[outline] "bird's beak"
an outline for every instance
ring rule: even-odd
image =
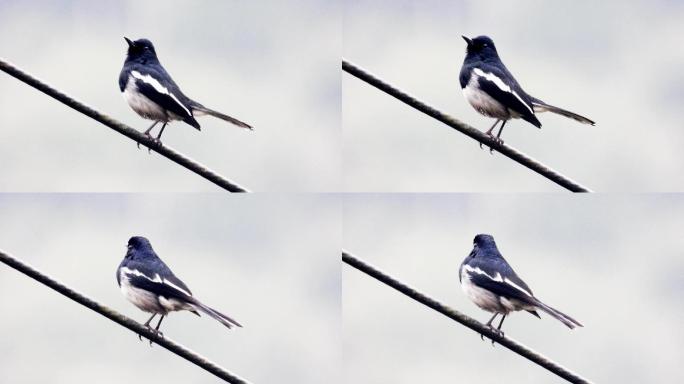
[[[469,38],[465,36],[462,36],[462,37],[466,42],[469,47],[472,43],[472,40]]]
[[[132,41],[126,37],[124,37],[125,41],[127,42],[129,47],[132,47],[134,45]]]

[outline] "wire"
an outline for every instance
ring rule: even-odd
[[[500,335],[476,320],[444,305],[406,285],[355,257],[343,250],[342,253],[342,261],[364,273],[397,290],[407,296],[435,310],[482,335],[541,366],[572,383],[589,383],[589,381],[563,367],[540,354],[517,342],[505,336]]]
[[[129,329],[139,335],[144,336],[155,343],[211,373],[229,383],[242,384],[247,384],[248,382],[229,372],[223,368],[183,346],[166,337],[162,337],[135,321],[89,298],[35,269],[31,266],[8,254],[0,250],[0,261],[69,298],[90,309]]]
[[[342,69],[348,73],[392,96],[423,113],[424,113],[436,119],[458,131],[487,146],[498,151],[505,156],[515,161],[561,186],[573,192],[592,192],[589,189],[548,167],[534,159],[505,144],[500,143],[478,130],[458,120],[435,109],[390,85],[350,63],[344,60],[342,62]]]
[[[82,113],[141,144],[210,181],[216,185],[230,192],[248,192],[246,189],[228,180],[222,176],[203,165],[184,155],[156,141],[132,128],[76,100],[28,74],[6,61],[0,58],[0,69],[12,76],[46,94],[61,102],[69,107]]]

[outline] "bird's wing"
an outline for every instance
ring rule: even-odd
[[[160,272],[162,279],[169,282],[174,285],[180,288],[185,292],[192,296],[192,294],[190,290],[184,282],[174,275],[170,268],[159,258],[157,261],[157,268]]]
[[[481,68],[473,68],[473,74],[477,76],[478,84],[481,90],[485,92],[500,103],[504,105],[509,109],[514,111],[524,119],[536,126],[540,127],[541,125],[534,114],[533,106],[529,96],[522,90],[515,80],[504,71],[494,66],[484,66]]]
[[[139,92],[166,110],[170,111],[183,119],[192,118],[192,106],[187,102],[187,98],[182,94],[177,86],[164,70],[164,72],[140,65],[132,68],[130,74],[134,80]]]
[[[480,287],[492,292],[496,295],[515,299],[532,304],[536,301],[530,289],[515,273],[511,274],[507,273],[506,269],[499,269],[499,267],[488,268],[484,263],[472,263],[464,266],[472,283]]]
[[[121,272],[132,286],[151,292],[157,295],[165,297],[169,299],[174,298],[189,302],[195,302],[191,292],[183,282],[172,274],[169,275],[162,270],[157,271],[156,268],[140,262],[130,262],[127,266],[121,267]]]
[[[476,255],[477,253],[476,249],[472,249],[470,253],[462,263],[459,268],[459,282],[463,283],[462,282],[462,279],[464,266],[468,264]]]

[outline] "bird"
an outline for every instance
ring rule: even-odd
[[[240,127],[252,130],[250,125],[230,116],[206,107],[186,96],[164,68],[159,61],[154,46],[150,40],[144,38],[133,41],[124,36],[124,38],[128,45],[127,54],[119,78],[119,88],[129,106],[141,117],[155,122],[143,133],[152,139],[151,130],[159,123],[163,124],[156,138],[153,138],[157,143],[161,144],[161,136],[167,124],[172,121],[180,120],[200,131],[200,125],[195,118],[202,115],[210,115],[226,121]]]
[[[175,276],[171,270],[158,256],[147,238],[140,236],[134,236],[129,239],[125,256],[118,267],[116,274],[117,282],[125,298],[141,310],[153,314],[143,325],[152,331],[150,323],[156,315],[162,315],[153,331],[159,335],[164,336],[159,330],[163,318],[173,311],[187,310],[199,316],[199,312],[205,313],[230,329],[234,326],[242,328],[242,325],[230,317],[204,304],[194,297],[185,283]]]
[[[504,126],[509,119],[521,118],[540,129],[542,125],[535,114],[547,111],[562,115],[584,124],[595,125],[594,121],[575,113],[549,104],[528,94],[522,88],[500,59],[493,41],[489,36],[479,36],[474,38],[462,37],[467,42],[466,55],[459,76],[459,80],[465,98],[472,107],[482,115],[497,119],[486,134],[494,139],[497,143],[502,144],[501,134]],[[493,132],[499,121],[501,125],[498,134],[494,136]]]
[[[524,310],[541,319],[537,310],[541,310],[564,324],[571,329],[583,326],[580,322],[565,314],[545,304],[535,297],[528,285],[518,276],[499,251],[493,237],[488,234],[477,234],[473,241],[473,249],[462,263],[459,269],[459,279],[463,291],[470,300],[480,308],[494,314],[485,325],[498,334],[503,335],[501,328],[504,320],[511,312]],[[498,315],[502,315],[497,329],[491,324]]]

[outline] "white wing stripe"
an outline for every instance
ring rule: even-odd
[[[150,85],[158,92],[169,96],[179,105],[186,111],[189,116],[193,116],[192,115],[188,108],[180,102],[174,94],[170,93],[166,87],[165,87],[157,80],[150,75],[143,75],[137,71],[131,71],[131,75],[135,78],[140,80]]]
[[[483,77],[492,82],[501,90],[505,92],[513,94],[528,110],[532,115],[534,112],[526,102],[514,91],[507,85],[498,77],[492,73],[487,73],[476,67],[473,71],[477,76]]]
[[[164,284],[168,285],[184,293],[189,296],[192,296],[191,293],[180,287],[165,279],[162,280],[163,284]]]
[[[179,287],[176,285],[165,279],[162,279],[159,274],[155,274],[153,279],[141,272],[137,270],[133,270],[126,267],[122,267],[121,270],[122,278],[124,274],[130,274],[138,276],[143,277],[153,282],[164,284],[184,293],[189,296],[192,296],[191,293],[184,289]]]
[[[464,265],[464,269],[469,272],[471,272],[486,276],[491,279],[511,286],[518,290],[523,292],[529,296],[533,297],[533,295],[527,290],[521,287],[515,283],[508,279],[502,278],[501,274],[497,272],[496,276],[491,276],[479,268],[475,267],[472,267],[468,265]]]

